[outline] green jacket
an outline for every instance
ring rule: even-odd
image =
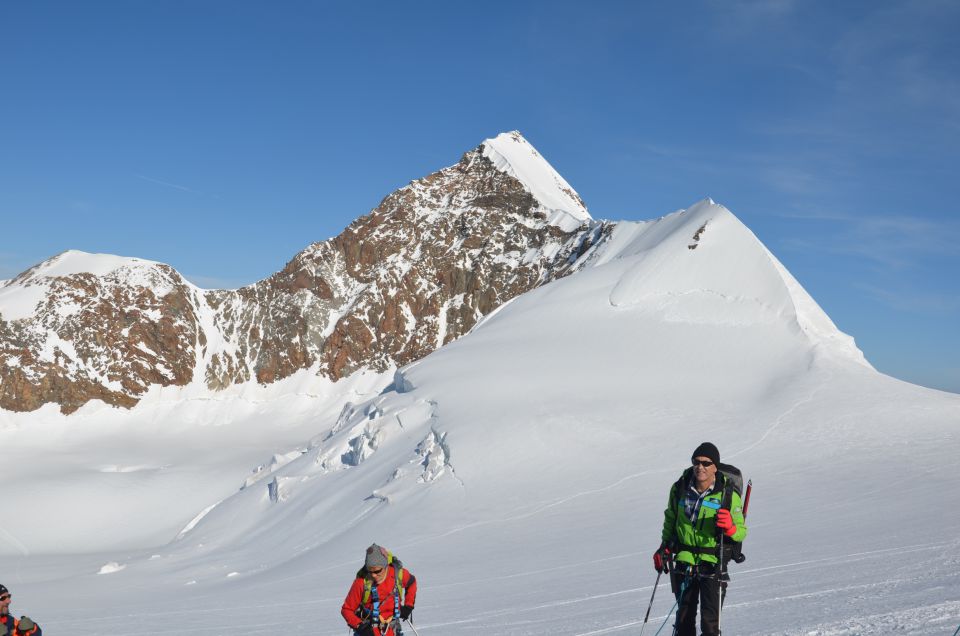
[[[671,488],[668,503],[664,513],[662,539],[675,553],[677,562],[691,564],[704,562],[717,563],[717,549],[719,541],[719,533],[715,524],[717,511],[722,503],[725,476],[718,472],[712,493],[706,496],[700,506],[695,524],[691,522],[684,509],[685,493],[676,493],[677,483]],[[733,490],[731,502],[731,516],[737,529],[733,537],[724,537],[725,546],[731,541],[742,542],[747,534],[747,528],[744,521],[741,497]],[[689,468],[681,480],[684,489],[689,487]]]

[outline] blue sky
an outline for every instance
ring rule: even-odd
[[[880,371],[924,385],[960,392],[960,178],[960,3],[944,1],[848,2],[718,0],[699,2],[284,2],[139,0],[48,2],[0,2],[0,279],[69,248],[166,261],[202,287],[236,287],[270,275],[309,243],[334,236],[396,188],[458,160],[461,154],[501,131],[519,129],[581,194],[596,219],[651,219],[709,196],[731,209],[771,249]]]

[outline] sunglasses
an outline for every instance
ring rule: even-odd
[[[376,569],[368,569],[367,572],[373,575],[378,575],[384,572],[385,568],[380,568]]]
[[[11,599],[13,597],[9,594],[5,594],[5,595],[0,596],[0,602],[7,601]]]
[[[710,461],[704,461],[692,460],[692,465],[695,466],[709,467],[714,465],[714,462]]]

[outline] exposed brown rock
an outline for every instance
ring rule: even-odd
[[[577,259],[587,253],[612,227],[605,224],[586,225],[569,233],[546,223],[546,211],[518,180],[500,171],[481,154],[482,147],[465,154],[457,164],[416,181],[384,198],[377,208],[355,221],[336,238],[308,246],[272,277],[238,290],[196,290],[168,265],[140,264],[136,277],[125,270],[102,276],[80,274],[45,280],[50,292],[30,319],[7,321],[0,318],[0,408],[25,412],[52,402],[68,413],[93,399],[129,409],[151,385],[183,386],[197,379],[214,391],[254,379],[267,385],[310,367],[335,380],[365,368],[381,371],[414,361],[470,331],[480,318],[511,298],[571,272]],[[8,284],[32,284],[32,269]]]

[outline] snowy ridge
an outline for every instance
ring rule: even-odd
[[[635,305],[660,313],[664,320],[710,324],[748,325],[758,321],[788,320],[826,352],[870,366],[850,336],[840,332],[825,313],[794,278],[745,225],[726,208],[707,198],[695,205],[652,222],[618,224],[606,244],[590,255],[596,265],[615,259],[632,258],[635,263],[610,294],[611,305],[621,307]]]
[[[450,380],[434,378],[432,359],[444,360],[476,342],[488,342],[489,351],[508,358],[524,348],[526,326],[540,324],[540,331],[526,335],[533,343],[547,339],[564,344],[546,351],[530,351],[538,377],[551,378],[557,369],[570,368],[570,373],[539,388],[540,400],[561,400],[575,377],[578,391],[607,391],[612,383],[599,368],[589,372],[579,361],[581,355],[594,356],[594,348],[574,355],[582,338],[631,368],[620,390],[637,398],[648,393],[659,401],[670,395],[681,401],[690,385],[727,399],[753,400],[824,358],[853,361],[869,369],[850,338],[839,332],[799,285],[786,276],[755,236],[725,208],[707,199],[687,209],[647,223],[621,223],[591,239],[593,244],[571,266],[572,276],[516,298],[488,313],[463,343],[451,343],[426,360],[395,372],[357,373],[331,386],[315,365],[268,386],[251,380],[226,386],[212,393],[204,381],[149,390],[129,418],[165,418],[174,415],[188,426],[230,426],[232,421],[248,417],[248,399],[271,411],[296,394],[308,410],[311,394],[325,408],[341,412],[336,424],[304,446],[302,439],[286,438],[293,446],[274,447],[272,459],[245,466],[251,474],[235,480],[247,488],[278,476],[273,497],[296,491],[298,480],[319,473],[337,472],[364,466],[402,431],[406,444],[393,461],[382,465],[382,485],[370,487],[363,497],[387,494],[394,500],[417,483],[430,483],[452,473],[451,452],[456,453],[456,440],[443,425],[450,400],[435,400],[431,386]],[[188,289],[199,327],[205,335],[205,347],[195,349],[193,377],[198,378],[222,356],[242,356],[245,342],[228,318],[244,310],[239,297],[231,292],[214,304],[197,290]],[[450,370],[453,378],[483,377],[485,366],[493,378],[468,380],[493,402],[508,401],[517,384],[508,376],[499,379],[500,357],[481,358],[469,374]],[[563,317],[586,288],[603,301],[581,312],[581,322],[573,327]],[[392,391],[369,403],[356,402],[356,396],[386,384],[392,375]],[[514,466],[524,463],[525,444],[512,445],[501,454]],[[77,413],[81,422],[102,417],[103,409],[92,404]],[[180,527],[203,507],[182,509]],[[354,380],[365,388],[358,394],[344,392]],[[458,482],[470,478],[469,459],[459,473]],[[634,376],[659,378],[634,387]],[[590,325],[618,325],[593,334]],[[311,448],[312,460],[300,458],[302,447]],[[519,321],[521,327],[505,330],[499,325]],[[631,341],[631,348],[616,344],[619,338]],[[119,424],[125,417],[118,412],[110,417]],[[426,466],[417,474],[408,464]],[[236,518],[227,504],[221,511]],[[9,418],[26,424],[30,417]],[[298,422],[305,416],[299,412],[291,418]]]
[[[136,272],[142,272],[162,263],[131,257],[127,257],[105,254],[88,253],[77,250],[68,250],[28,270],[17,279],[24,283],[41,278],[48,278],[70,276],[77,274],[87,273],[96,276],[107,276],[121,269],[127,270],[131,276],[131,283],[136,284]],[[145,283],[149,278],[141,278]]]
[[[548,221],[570,231],[592,219],[579,195],[527,141],[517,130],[509,133],[502,133],[495,138],[485,140],[481,146],[483,156],[492,161],[498,169],[518,179],[537,200],[550,211]]]
[[[789,387],[817,367],[819,347],[799,325],[790,292],[763,248],[724,207],[704,201],[688,210],[651,223],[625,226],[601,245],[578,274],[516,298],[493,313],[466,337],[395,373],[392,389],[367,402],[347,404],[334,425],[309,443],[306,455],[293,448],[290,461],[270,467],[273,489],[245,492],[229,499],[197,527],[201,543],[224,534],[240,537],[255,532],[280,532],[307,507],[321,518],[362,520],[373,514],[389,527],[394,521],[392,505],[430,495],[422,489],[436,485],[446,492],[470,492],[471,498],[451,507],[480,524],[483,510],[517,499],[517,492],[550,492],[563,477],[550,468],[557,458],[577,464],[580,447],[606,446],[614,440],[632,436],[631,415],[596,417],[591,407],[570,396],[587,395],[619,413],[639,402],[655,421],[667,417],[695,386],[705,408],[720,420],[734,416],[740,403],[793,403]],[[709,269],[743,265],[740,294],[722,274],[688,290],[701,268]],[[597,467],[566,487],[585,490],[620,481],[616,470]],[[523,368],[524,386],[541,410],[534,416],[516,404],[517,378],[503,369]],[[258,501],[277,501],[278,487],[288,512],[265,517]],[[604,324],[606,328],[581,339],[582,325]],[[545,455],[539,421],[546,422],[551,451]],[[699,233],[700,251],[688,249],[693,237],[705,223],[708,229]],[[291,546],[303,540],[294,528]],[[255,483],[264,480],[259,466]]]
[[[420,179],[386,197],[376,209],[358,219],[338,237],[308,246],[273,276],[238,290],[200,290],[167,265],[123,257],[66,252],[36,267],[0,289],[0,384],[15,388],[0,392],[0,408],[28,412],[52,401],[68,414],[92,399],[131,409],[152,386],[199,386],[211,393],[253,381],[269,385],[307,368],[335,380],[370,370],[379,373],[418,359],[470,331],[479,320],[512,297],[576,271],[577,263],[613,226],[592,221],[575,192],[518,133],[500,136],[463,155],[461,162]]]
[[[161,276],[157,276],[156,269],[161,263],[130,257],[88,253],[76,250],[68,250],[29,269],[13,279],[0,282],[0,318],[8,321],[25,319],[32,316],[50,292],[53,279],[81,274],[112,279],[129,286],[156,286],[161,293],[164,283]],[[61,311],[69,312],[71,308],[64,306]]]
[[[350,400],[306,441],[275,450],[256,466],[235,492],[210,510],[210,501],[184,515],[185,530],[156,557],[129,558],[105,594],[115,595],[123,581],[151,580],[155,589],[191,589],[231,607],[237,592],[280,594],[303,621],[293,632],[335,634],[343,629],[337,609],[360,550],[373,539],[398,551],[425,584],[417,629],[447,634],[561,634],[572,636],[630,631],[653,583],[645,566],[658,540],[665,492],[704,436],[720,444],[722,458],[743,467],[758,486],[751,512],[748,562],[737,569],[724,620],[730,632],[747,635],[837,633],[932,635],[960,618],[960,609],[950,597],[960,583],[956,539],[941,534],[950,524],[955,494],[921,486],[944,477],[956,443],[960,398],[887,379],[845,352],[849,343],[834,337],[758,241],[724,208],[706,200],[681,212],[644,224],[622,224],[585,257],[577,273],[522,295],[500,307],[464,337],[395,372],[392,385],[368,399]],[[861,476],[880,463],[897,478],[865,492]],[[931,523],[890,532],[891,509],[904,518],[925,517]],[[796,519],[816,518],[819,530],[814,538]],[[653,610],[659,624],[672,600],[667,595]],[[220,615],[210,626],[223,630],[231,619]],[[461,571],[487,573],[479,581]]]

